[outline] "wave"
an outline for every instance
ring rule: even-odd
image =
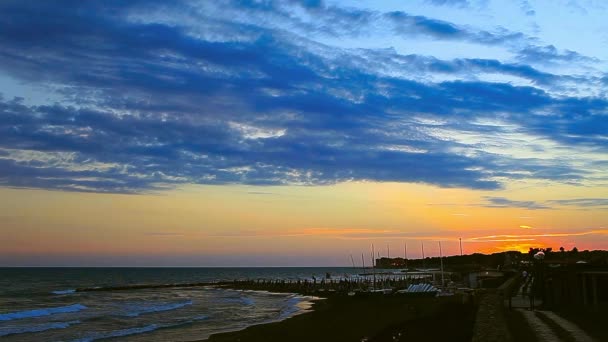
[[[5,336],[17,334],[30,333],[34,333],[41,332],[54,329],[64,329],[69,327],[72,325],[82,323],[79,321],[72,321],[68,322],[56,322],[36,325],[32,326],[16,327],[0,328],[0,337]]]
[[[190,320],[174,324],[150,324],[146,326],[140,327],[136,327],[112,331],[104,333],[100,332],[94,333],[87,337],[80,339],[75,340],[74,342],[91,342],[96,340],[113,338],[122,337],[139,334],[151,332],[160,329],[174,328],[180,326],[194,323],[194,322],[208,319],[210,317],[206,315],[201,315],[192,318]]]
[[[245,297],[241,298],[242,303],[248,306],[253,306],[255,303],[254,299],[249,297]]]
[[[222,284],[221,282],[217,281],[210,281],[206,282],[180,283],[156,284],[137,284],[127,285],[105,286],[101,286],[78,288],[74,292],[87,292],[110,291],[137,290],[144,289],[176,288],[179,287],[201,287],[216,286]]]
[[[255,305],[255,301],[253,298],[247,297],[241,297],[233,298],[235,297],[231,297],[227,298],[220,298],[219,300],[220,302],[229,303],[236,303],[241,304],[247,306],[251,306]]]
[[[174,310],[186,306],[194,304],[192,301],[186,301],[188,302],[166,304],[151,306],[138,307],[134,312],[127,313],[126,316],[131,317],[136,317],[142,314],[145,314],[159,312]]]
[[[153,331],[158,329],[160,326],[156,324],[152,324],[145,326],[125,329],[112,331],[107,333],[97,333],[85,338],[76,340],[73,342],[89,342],[101,339],[115,338],[144,333]]]
[[[65,289],[67,290],[62,290],[52,291],[52,294],[60,295],[71,294],[76,292],[76,290],[74,289]]]
[[[72,305],[57,307],[29,310],[17,312],[0,314],[0,321],[8,321],[20,319],[32,318],[51,315],[56,314],[77,312],[88,308],[84,305],[78,304],[74,304]]]
[[[308,312],[312,309],[313,301],[322,299],[318,297],[306,296],[301,296],[295,295],[288,298],[285,302],[285,306],[281,310],[279,315],[279,319],[282,320],[297,315]]]
[[[283,308],[280,313],[279,316],[280,319],[285,319],[290,317],[297,313],[301,310],[298,305],[299,303],[303,301],[303,298],[295,297],[291,297],[293,298],[289,298],[286,302],[286,307]]]

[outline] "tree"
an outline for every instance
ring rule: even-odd
[[[539,252],[541,250],[538,248],[533,248],[531,246],[528,253],[529,257],[530,260],[534,260],[533,258],[535,254]]]

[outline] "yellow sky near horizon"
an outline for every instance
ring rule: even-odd
[[[509,187],[501,192],[443,188],[421,184],[354,182],[327,186],[306,187],[300,186],[259,187],[238,185],[208,186],[193,185],[155,194],[125,195],[0,188],[0,259],[18,260],[33,255],[39,256],[78,255],[110,256],[115,255],[132,255],[145,261],[148,256],[170,259],[184,254],[199,261],[202,266],[216,263],[208,256],[252,256],[240,264],[256,264],[256,256],[264,255],[280,265],[284,263],[283,256],[297,257],[314,255],[330,264],[342,263],[343,255],[367,253],[372,242],[384,256],[388,245],[396,256],[403,256],[403,243],[408,242],[409,257],[420,257],[420,242],[426,243],[427,256],[437,253],[437,241],[443,241],[444,254],[459,254],[458,238],[462,237],[466,252],[495,252],[512,249],[525,251],[530,247],[604,249],[608,241],[608,212],[603,208],[562,206],[550,201],[555,199],[600,198],[605,189],[558,185],[531,189],[525,183]],[[530,210],[511,203],[503,207],[487,207],[494,204],[488,198],[503,196],[512,201],[530,202],[552,208]]]

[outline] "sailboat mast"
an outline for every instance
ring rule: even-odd
[[[423,263],[422,261],[423,265],[423,268],[425,268],[425,259],[424,248],[424,244],[425,243],[421,242],[422,255]]]
[[[460,248],[460,255],[463,256],[462,243],[462,238],[459,238]]]
[[[375,271],[375,266],[376,266],[374,258],[375,253],[374,246],[372,243],[372,255],[371,253],[372,258],[372,262],[373,278],[373,288],[375,289],[376,280]]]
[[[441,273],[442,287],[445,286],[444,277],[443,259],[442,254],[441,241],[439,241],[440,260]]]
[[[404,242],[404,258],[405,268],[407,268],[407,244],[408,243]]]

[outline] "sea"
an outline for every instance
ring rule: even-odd
[[[279,321],[309,311],[315,298],[296,294],[224,289],[213,286],[204,286],[149,288],[148,285],[177,284],[253,279],[279,279],[288,280],[323,279],[328,273],[335,278],[356,276],[360,270],[349,268],[274,267],[270,268],[0,268],[0,341],[98,341],[201,341],[216,333],[240,330],[252,325]],[[113,287],[144,285],[136,289],[120,290]],[[84,288],[95,289],[100,291],[81,292],[75,290]]]

